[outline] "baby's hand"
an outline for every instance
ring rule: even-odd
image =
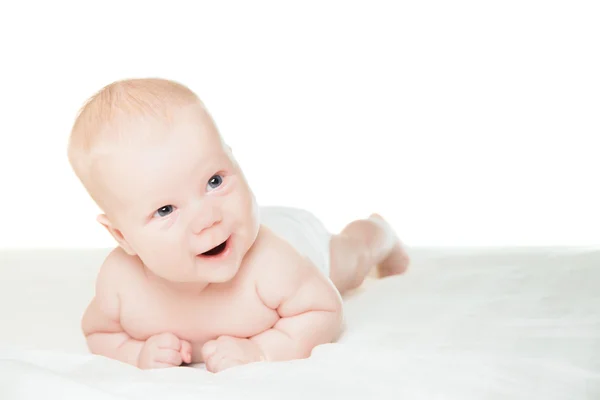
[[[218,339],[206,342],[202,349],[202,354],[207,370],[215,373],[236,366],[253,362],[264,361],[264,356],[258,345],[248,339],[243,339],[227,336],[220,336]]]
[[[184,362],[191,363],[191,346],[190,342],[180,339],[171,333],[162,333],[148,338],[144,344],[138,358],[138,367],[142,369],[164,368],[178,366]]]

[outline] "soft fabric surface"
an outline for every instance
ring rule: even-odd
[[[88,354],[79,327],[80,316],[92,294],[95,274],[106,251],[6,251],[0,253],[0,399],[191,399],[303,399],[328,398],[461,399],[600,399],[600,248],[540,249],[413,249],[411,271],[403,276],[372,282],[346,299],[347,330],[339,343],[319,346],[309,359],[284,363],[248,365],[214,375],[199,366],[164,370],[144,371],[101,357]]]

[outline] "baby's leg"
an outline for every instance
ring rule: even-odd
[[[330,274],[331,279],[341,293],[354,289],[361,285],[374,266],[377,266],[377,276],[382,277],[400,274],[405,271],[409,263],[409,258],[392,228],[379,214],[373,214],[368,218],[351,222],[338,234],[332,236],[330,243],[331,269]]]

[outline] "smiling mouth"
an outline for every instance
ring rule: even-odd
[[[228,240],[226,240],[226,241],[211,249],[203,253],[201,253],[201,256],[209,256],[207,257],[217,256],[223,253],[226,249]]]

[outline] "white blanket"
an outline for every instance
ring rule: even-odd
[[[20,251],[0,253],[0,399],[196,399],[338,399],[370,398],[387,399],[600,399],[600,249],[585,248],[541,249],[414,249],[411,270],[404,276],[371,282],[346,299],[347,330],[339,343],[319,346],[309,359],[282,363],[246,365],[217,374],[210,374],[201,366],[145,371],[101,357],[88,354],[79,329],[80,317],[92,293],[95,274],[105,251]]]

